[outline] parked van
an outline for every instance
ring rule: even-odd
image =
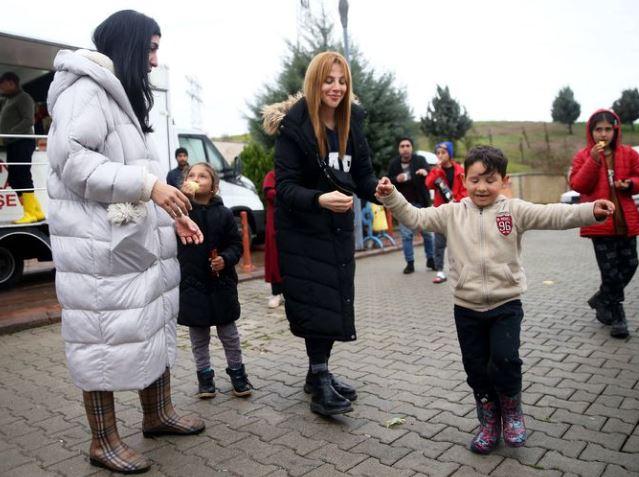
[[[166,173],[177,165],[174,156],[175,149],[181,146],[189,150],[189,163],[205,161],[211,164],[220,176],[220,194],[225,204],[239,217],[241,211],[247,212],[251,235],[258,240],[264,236],[264,207],[252,182],[241,174],[241,163],[238,159],[231,168],[204,132],[195,130],[178,129],[174,124],[171,113],[168,69],[164,65],[154,69],[151,76],[155,104],[150,113],[150,121],[154,129],[151,137],[162,166],[164,176],[159,179],[165,181]],[[25,259],[52,261],[48,227],[46,220],[35,224],[16,225],[11,222],[22,217],[23,211],[17,195],[8,185],[9,167],[6,163],[6,149],[1,144],[2,135],[0,133],[0,289],[14,285],[22,277]],[[70,46],[30,37],[22,37],[0,32],[0,75],[7,71],[14,71],[21,79],[21,88],[32,96],[36,104],[36,109],[46,107],[48,89],[53,77],[53,60],[60,49],[77,49]],[[46,153],[46,139],[50,118],[37,114],[36,135],[29,136],[36,139],[37,146],[32,158],[31,170],[34,183],[34,190],[46,215],[48,203],[46,184],[49,171]]]

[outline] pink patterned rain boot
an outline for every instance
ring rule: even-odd
[[[499,394],[502,416],[503,433],[505,444],[510,447],[520,447],[524,445],[527,437],[527,433],[524,420],[521,403],[521,392],[512,397],[509,397],[503,394]]]
[[[477,414],[480,424],[479,430],[472,440],[470,446],[470,450],[475,453],[482,454],[487,454],[494,450],[499,443],[501,431],[501,419],[499,405],[495,400],[490,400],[487,396],[480,399],[476,398]]]

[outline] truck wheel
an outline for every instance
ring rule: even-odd
[[[0,289],[8,289],[17,283],[22,276],[24,266],[24,262],[20,257],[15,255],[10,249],[4,247],[0,247]]]

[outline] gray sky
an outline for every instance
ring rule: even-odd
[[[582,120],[598,107],[609,107],[623,89],[639,87],[639,2],[634,0],[545,0],[527,1],[497,0],[452,0],[435,2],[431,0],[350,0],[349,27],[352,42],[356,43],[370,64],[378,70],[395,72],[398,86],[405,88],[415,117],[423,116],[438,84],[447,85],[475,120],[526,120],[549,121],[551,104],[558,90],[565,85],[570,85],[582,107]],[[299,0],[221,0],[168,2],[143,0],[92,2],[72,0],[34,0],[27,2],[3,2],[0,31],[30,36],[81,46],[91,46],[90,37],[93,29],[109,14],[124,8],[136,9],[155,18],[163,30],[159,61],[170,66],[171,74],[173,112],[179,125],[189,126],[190,105],[185,96],[185,74],[196,77],[203,86],[203,128],[212,135],[243,133],[248,129],[245,122],[246,104],[262,87],[276,77],[287,49],[284,41],[297,39],[298,30]],[[325,9],[334,19],[339,34],[338,0],[324,0]],[[319,8],[322,0],[309,0],[313,9]]]

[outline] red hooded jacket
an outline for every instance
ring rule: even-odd
[[[450,188],[445,170],[440,167],[433,167],[426,177],[426,188],[435,190],[434,201],[434,208],[446,203],[435,182],[437,178],[442,178]],[[450,160],[454,168],[454,177],[453,186],[451,190],[454,202],[459,202],[463,198],[467,196],[467,191],[463,184],[463,179],[464,169],[460,164],[453,160]]]
[[[627,227],[627,237],[639,236],[639,213],[631,195],[639,193],[639,154],[629,146],[622,145],[622,137],[619,118],[613,111],[601,109],[593,114],[606,111],[614,115],[618,119],[615,126],[616,140],[616,145],[614,153],[614,180],[622,180],[631,179],[632,187],[627,191],[616,190],[618,200],[624,216]],[[591,158],[590,153],[595,143],[590,131],[591,116],[586,126],[587,146],[578,152],[573,159],[570,175],[570,185],[573,190],[580,193],[580,202],[586,202],[598,199],[610,199],[611,195],[606,166],[602,160],[599,164]],[[600,224],[580,228],[581,236],[587,237],[604,236],[615,236],[614,218],[610,217]]]

